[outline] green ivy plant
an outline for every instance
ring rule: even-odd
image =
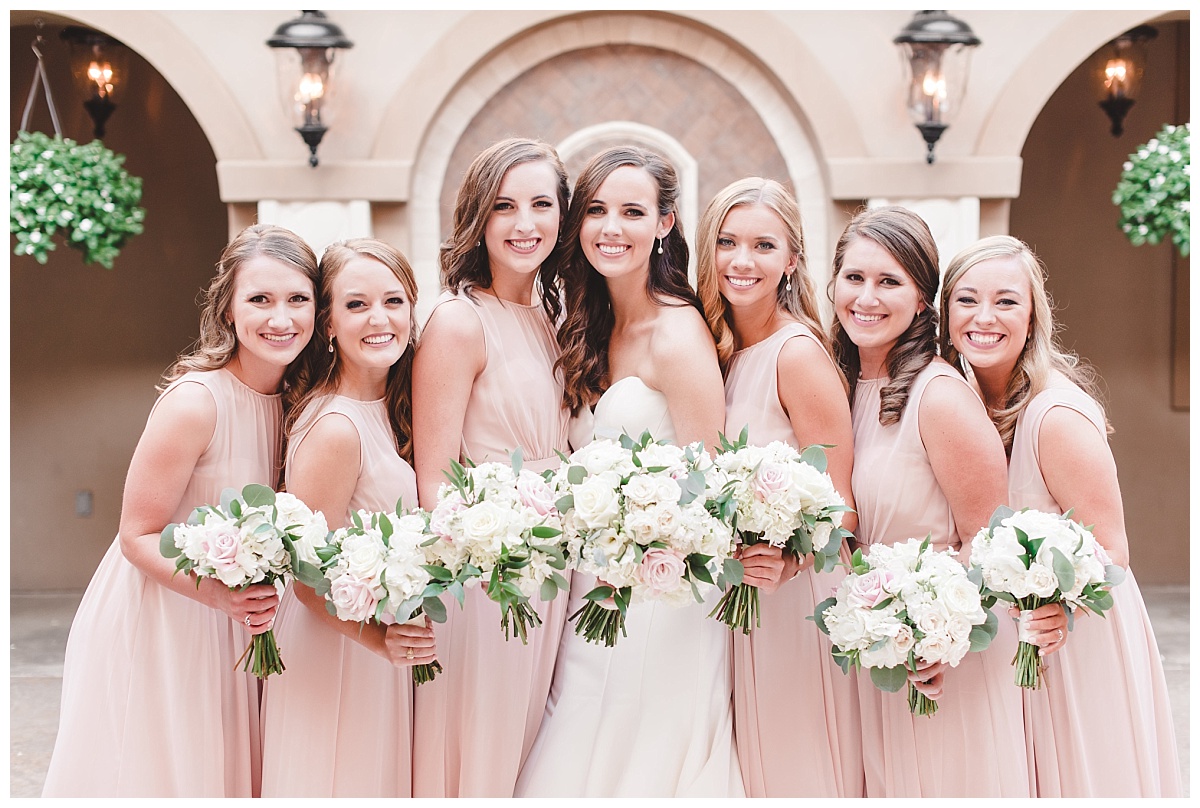
[[[1179,126],[1167,125],[1124,163],[1121,178],[1113,194],[1113,203],[1120,208],[1120,225],[1133,245],[1157,244],[1169,235],[1183,256],[1189,255],[1190,245],[1190,123]]]
[[[55,249],[53,238],[60,227],[67,245],[82,251],[84,263],[98,263],[110,270],[126,239],[143,231],[144,209],[138,206],[142,191],[142,179],[129,175],[122,167],[125,157],[113,153],[97,139],[83,146],[57,135],[21,131],[11,146],[10,181],[10,230],[16,237],[15,255],[32,255],[39,263],[46,264],[49,250]]]

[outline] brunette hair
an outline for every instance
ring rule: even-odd
[[[563,249],[562,220],[567,215],[569,192],[567,172],[555,149],[540,140],[510,138],[494,144],[476,156],[465,173],[457,192],[451,236],[440,246],[439,257],[443,286],[455,292],[464,291],[469,297],[476,288],[490,288],[493,279],[484,238],[487,223],[504,177],[513,167],[526,163],[544,161],[551,165],[557,177],[556,189],[560,215],[560,227],[557,242],[538,272],[539,297],[551,323],[556,323],[562,310],[557,279]]]
[[[803,229],[800,210],[793,196],[777,181],[750,176],[734,182],[718,192],[700,217],[697,232],[697,272],[698,290],[716,345],[722,372],[726,372],[736,348],[732,330],[733,315],[720,292],[716,269],[716,246],[721,228],[729,212],[737,206],[763,205],[775,214],[783,224],[788,250],[796,259],[796,266],[793,272],[781,278],[776,289],[776,305],[807,327],[832,355],[832,344],[821,322],[814,285],[807,269]]]
[[[1052,301],[1045,285],[1046,273],[1044,264],[1025,243],[1011,236],[999,235],[981,239],[954,256],[947,269],[940,299],[940,311],[943,322],[949,322],[949,305],[956,286],[963,275],[973,267],[985,261],[1004,258],[1014,258],[1029,281],[1031,296],[1029,333],[1008,383],[999,410],[988,407],[989,415],[999,431],[1007,453],[1011,453],[1017,418],[1033,397],[1046,388],[1053,371],[1058,371],[1099,403],[1100,397],[1094,369],[1080,361],[1076,355],[1063,349],[1056,338]],[[954,345],[947,330],[943,330],[939,338],[942,356],[954,366],[964,370],[967,362]],[[1113,427],[1106,422],[1110,435]]]
[[[830,296],[843,267],[846,252],[855,239],[866,238],[883,248],[901,267],[914,283],[925,306],[897,340],[886,357],[885,366],[888,381],[881,391],[879,423],[886,426],[899,421],[907,404],[911,386],[916,376],[936,357],[938,321],[937,296],[940,275],[937,245],[924,220],[914,212],[899,206],[888,206],[862,211],[855,215],[842,234],[835,249],[833,275],[829,284]],[[834,321],[831,331],[835,356],[849,384],[849,396],[853,400],[861,365],[858,348],[850,339],[838,319]]]
[[[412,463],[412,366],[419,331],[415,316],[415,305],[418,291],[412,268],[405,256],[389,244],[375,239],[359,238],[334,243],[325,249],[320,261],[320,305],[317,312],[314,342],[325,349],[316,351],[301,384],[288,391],[284,398],[288,406],[284,426],[289,440],[305,407],[316,398],[336,392],[343,368],[340,351],[325,348],[331,320],[333,303],[333,285],[337,277],[350,261],[358,257],[373,259],[387,267],[402,284],[409,307],[410,331],[407,345],[399,360],[388,370],[385,401],[398,452],[407,462]]]
[[[614,318],[611,299],[604,279],[586,258],[579,238],[587,211],[600,187],[613,171],[625,165],[642,169],[655,181],[657,189],[657,207],[660,218],[675,213],[673,226],[661,243],[662,253],[652,249],[647,286],[651,299],[660,305],[692,305],[704,316],[704,307],[688,282],[687,271],[689,253],[677,208],[678,180],[675,169],[662,157],[641,147],[623,146],[608,149],[594,156],[582,170],[576,181],[562,239],[565,244],[561,272],[564,286],[565,316],[556,336],[562,352],[555,365],[563,371],[565,405],[573,412],[594,402],[609,384],[608,352]]]
[[[229,318],[239,267],[256,256],[265,256],[282,262],[302,273],[313,285],[315,294],[319,283],[318,263],[314,252],[304,240],[290,230],[270,224],[257,224],[244,229],[227,244],[218,261],[215,276],[201,296],[200,334],[191,352],[178,358],[165,373],[156,389],[161,393],[171,383],[190,371],[210,371],[226,367],[239,348],[234,326]],[[292,362],[284,374],[284,389],[295,383],[304,356],[312,349],[314,340],[309,340],[297,361]]]

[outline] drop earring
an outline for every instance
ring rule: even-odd
[[[329,341],[328,352],[332,354],[335,353],[334,342],[334,337],[331,336]]]
[[[656,238],[656,250],[657,254],[662,255],[664,251],[662,244],[662,238]]]
[[[786,291],[791,292],[792,290],[792,285],[791,276],[790,274],[787,276]]]

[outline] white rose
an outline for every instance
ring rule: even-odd
[[[947,662],[952,643],[949,635],[943,632],[933,634],[928,634],[916,644],[915,651],[917,657],[929,662]]]
[[[939,600],[943,602],[948,612],[952,615],[962,615],[971,620],[976,621],[982,620],[984,616],[979,591],[976,585],[964,576],[956,576],[944,584],[940,590],[938,596]]]
[[[640,506],[646,506],[655,501],[659,489],[656,479],[650,476],[638,474],[632,477],[623,487],[622,491],[628,501]]]
[[[381,535],[376,530],[369,530],[363,534],[354,533],[346,535],[341,545],[340,560],[350,574],[360,579],[374,583],[378,581],[378,577],[384,566],[386,548],[383,543]]]
[[[658,476],[654,478],[657,489],[655,499],[660,503],[677,503],[682,495],[682,489],[676,480],[668,476]]]
[[[576,518],[580,520],[585,527],[592,529],[606,527],[614,521],[619,514],[619,501],[617,493],[610,484],[601,479],[588,479],[574,489],[574,509]]]
[[[503,507],[489,500],[485,500],[470,507],[460,515],[458,524],[465,541],[472,545],[490,546],[508,534],[511,512]]]

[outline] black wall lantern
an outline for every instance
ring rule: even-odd
[[[1148,25],[1140,25],[1126,32],[1108,43],[1099,53],[1099,63],[1097,73],[1100,84],[1100,106],[1112,121],[1111,132],[1114,137],[1119,137],[1123,132],[1123,120],[1135,102],[1135,98],[1139,93],[1142,77],[1148,54],[1147,43],[1157,37],[1157,29]]]
[[[321,11],[303,11],[301,16],[279,26],[266,44],[275,51],[278,71],[278,86],[285,111],[296,130],[310,149],[309,163],[313,168],[318,165],[317,148],[332,121],[331,104],[335,86],[336,57],[339,50],[352,48],[353,44],[336,25],[330,22]]]
[[[934,163],[934,146],[957,112],[965,92],[972,49],[982,43],[967,24],[944,11],[918,11],[910,22],[893,41],[901,50],[907,82],[907,106],[910,117],[920,131],[927,145],[926,163]]]
[[[81,27],[71,26],[62,30],[60,37],[69,43],[71,68],[79,91],[83,98],[83,105],[94,125],[94,137],[101,138],[105,135],[105,123],[117,106],[115,101],[127,80],[127,50],[118,40],[99,32]]]

